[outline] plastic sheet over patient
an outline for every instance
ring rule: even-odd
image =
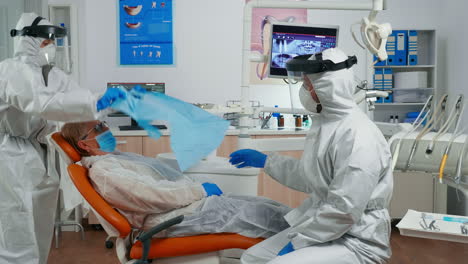
[[[158,129],[152,126],[151,122],[158,120],[168,121],[170,130],[171,140],[171,147],[176,156],[180,169],[184,171],[197,163],[217,148],[221,143],[229,124],[227,121],[193,105],[163,94],[154,92],[148,92],[136,87],[130,91],[125,99],[118,100],[112,104],[112,108],[119,110],[131,116],[142,127],[148,132],[149,136],[157,140],[161,135]]]

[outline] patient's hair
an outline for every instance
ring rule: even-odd
[[[80,141],[80,138],[87,133],[86,128],[85,122],[80,122],[78,123],[67,123],[63,126],[61,130],[61,134],[66,141],[79,153],[83,156],[90,156],[90,154],[85,150],[81,149],[78,145],[78,141]]]

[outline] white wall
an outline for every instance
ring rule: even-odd
[[[104,91],[107,82],[165,82],[168,94],[190,102],[210,102],[223,104],[227,100],[240,98],[241,54],[243,0],[207,0],[201,1],[175,0],[174,19],[175,65],[154,67],[123,67],[118,65],[117,0],[49,0],[49,2],[74,2],[80,7],[80,78],[81,84],[95,91]],[[388,10],[377,16],[380,22],[391,22],[394,28],[441,28],[440,10],[442,5],[439,0],[389,0]],[[340,25],[340,47],[350,54],[357,54],[359,61],[356,71],[360,78],[366,78],[366,67],[365,52],[354,43],[349,32],[349,25],[353,22],[359,21],[361,17],[367,16],[368,12],[343,11],[310,11],[309,12],[309,23],[334,24]],[[259,100],[265,105],[289,105],[287,85],[271,86],[256,85],[251,88],[251,99]]]
[[[85,33],[81,41],[82,49],[82,84],[94,90],[104,90],[107,82],[165,82],[167,94],[192,102],[211,102],[220,103],[240,96],[241,43],[242,37],[241,16],[243,4],[239,1],[204,0],[202,5],[199,1],[175,0],[174,11],[174,23],[175,65],[171,66],[143,67],[123,67],[118,65],[117,1],[113,0],[106,0],[94,1],[88,0],[74,2],[82,2],[82,21],[84,29],[79,32]]]
[[[467,49],[468,37],[468,24],[466,11],[468,10],[468,2],[461,0],[453,0],[445,2],[441,11],[440,21],[442,21],[442,27],[439,33],[439,43],[441,47],[441,52],[439,58],[440,72],[439,84],[444,87],[449,94],[449,98],[453,98],[459,94],[464,94],[466,100],[468,97],[468,85],[465,78],[468,71],[468,53]],[[461,123],[466,126],[468,119],[468,111],[466,111],[462,119],[466,122]]]

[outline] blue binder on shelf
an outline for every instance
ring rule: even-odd
[[[386,69],[383,69],[383,90],[385,90],[391,92],[393,88],[393,70],[388,68],[384,68]],[[383,102],[386,103],[392,103],[393,101],[393,93],[390,93],[388,97],[383,99]]]
[[[408,33],[408,65],[417,65],[418,63],[418,32],[415,30],[410,30]]]
[[[394,37],[395,42],[394,43],[394,56],[391,62],[389,58],[387,65],[396,65],[400,66],[403,65],[407,65],[408,53],[408,31],[404,30],[396,30],[391,33]]]
[[[382,90],[383,88],[383,69],[374,69],[374,89],[378,90]],[[378,97],[376,101],[376,103],[382,103],[384,102],[383,98]]]
[[[392,31],[392,34],[389,35],[387,41],[386,48],[388,57],[386,61],[386,64],[389,65],[394,65],[396,49],[396,38],[395,31]]]

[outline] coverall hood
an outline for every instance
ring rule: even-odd
[[[320,115],[326,115],[329,117],[333,116],[338,117],[343,116],[349,113],[351,109],[357,106],[353,98],[355,87],[353,70],[351,69],[344,69],[336,71],[331,71],[307,75],[311,82],[322,106],[322,111]],[[348,59],[348,56],[342,51],[339,49],[333,48],[322,51],[323,60],[330,60],[337,64]],[[315,54],[309,60],[316,60]]]
[[[24,57],[26,63],[28,63],[40,66],[41,65],[40,48],[41,43],[46,39],[37,37],[23,36],[14,36],[14,57]],[[16,25],[15,29],[20,30],[26,26],[30,26],[33,22],[38,16],[37,14],[33,13],[23,13],[20,18]],[[52,25],[48,20],[42,19],[38,25]]]

